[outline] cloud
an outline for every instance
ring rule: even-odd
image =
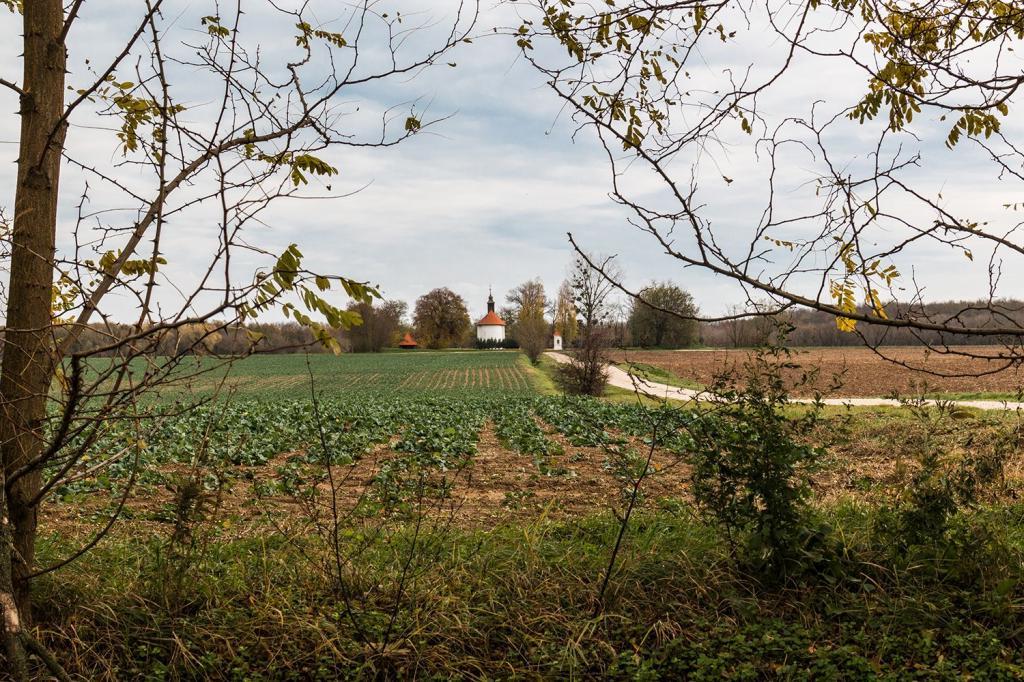
[[[559,100],[521,57],[511,39],[487,34],[490,27],[517,25],[515,6],[486,7],[475,42],[461,45],[432,68],[392,81],[367,84],[346,92],[336,103],[340,128],[364,135],[379,129],[381,113],[394,106],[394,125],[400,126],[410,110],[422,118],[451,116],[394,149],[339,147],[324,154],[341,172],[331,180],[331,194],[356,192],[346,198],[330,200],[284,200],[264,215],[248,240],[276,253],[296,241],[315,267],[379,283],[388,296],[410,301],[433,287],[450,286],[465,297],[474,311],[482,310],[489,285],[497,294],[538,275],[554,292],[573,256],[564,234],[570,230],[592,251],[618,255],[631,288],[655,279],[672,279],[692,290],[703,310],[718,314],[744,298],[736,284],[699,270],[685,269],[627,223],[630,213],[610,200],[610,173],[605,153],[589,131],[578,132]],[[734,138],[724,134],[720,148],[674,163],[671,169],[687,182],[695,161],[701,195],[727,249],[743,249],[765,206],[766,159],[737,128]],[[922,121],[915,127],[923,142],[904,137],[900,142],[920,148],[928,163],[914,178],[947,196],[957,209],[1005,221],[998,208],[1006,191],[993,186],[978,151],[946,154],[938,121]],[[160,296],[168,305],[181,301],[170,282],[186,289],[199,280],[218,238],[216,212],[206,205],[172,219],[164,247],[170,262]],[[69,84],[86,81],[85,56],[96,67],[108,60],[136,24],[140,5],[127,1],[85,4],[74,30]],[[808,90],[837,109],[864,83],[863,73],[822,71],[820,61],[802,58],[759,106],[773,121],[789,115],[808,115]],[[706,68],[694,71],[693,91],[708,99],[727,69],[738,75],[752,62],[751,79],[772,73],[771,56],[785,46],[767,31],[756,39],[709,49],[702,55]],[[94,116],[79,116],[68,135],[71,154],[108,168],[145,197],[153,195],[153,178],[122,164],[111,130],[96,130]],[[987,293],[985,271],[975,269],[971,278],[951,279],[944,266],[951,256],[941,249],[924,249],[900,267],[915,268],[933,298],[979,296]],[[212,12],[213,2],[169,2],[163,14],[171,53],[186,60],[199,36],[199,17]],[[279,60],[293,50],[292,28],[257,2],[244,18],[247,35],[261,44],[264,62]],[[190,108],[184,115],[199,131],[208,126],[219,92],[194,68],[178,65],[171,83]],[[795,154],[778,179],[786,205],[778,210],[798,213],[811,199],[806,181],[820,171],[820,158]],[[831,142],[837,163],[851,167],[867,162],[878,128],[850,124]],[[69,166],[63,176],[60,241],[66,252],[86,175]],[[438,34],[454,3],[404,2],[409,26],[425,19],[427,11],[439,20],[427,34],[412,38],[402,49],[414,54]],[[636,171],[627,179],[636,196],[650,203],[667,202],[662,185]],[[350,31],[336,2],[314,4],[315,19],[328,29]],[[0,96],[4,142],[13,142],[18,128],[15,99],[5,90]],[[131,207],[123,195],[92,182],[91,209]],[[16,79],[20,72],[17,41],[0,44],[1,76]],[[0,183],[12,189],[17,145],[2,144]],[[365,50],[361,69],[380,63],[388,53],[377,44]],[[240,255],[236,271],[251,270],[266,259]],[[19,32],[15,16],[3,16],[0,27],[9,36]],[[104,215],[127,228],[135,216],[130,212]],[[132,315],[131,301],[116,302],[115,314]],[[10,189],[0,202],[9,208],[14,200]],[[189,187],[188,197],[203,190]]]

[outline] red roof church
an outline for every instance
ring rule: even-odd
[[[504,341],[506,324],[496,313],[494,309],[495,305],[493,295],[489,293],[487,304],[487,314],[476,323],[476,336],[479,341]]]

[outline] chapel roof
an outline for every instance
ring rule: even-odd
[[[478,326],[494,325],[499,326],[506,326],[506,323],[493,311],[488,311],[488,313],[475,324]]]

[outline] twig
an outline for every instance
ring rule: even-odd
[[[21,87],[14,83],[6,79],[0,78],[0,85],[10,88],[20,96],[24,96],[26,93]]]
[[[654,421],[652,425],[651,442],[643,470],[634,482],[625,512],[620,519],[619,527],[615,544],[610,555],[601,586],[598,593],[593,618],[598,618],[603,608],[604,599],[629,523],[630,519],[638,498],[641,484],[647,477],[650,471],[653,457],[658,441],[658,422]]]

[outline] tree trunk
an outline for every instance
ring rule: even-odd
[[[658,311],[654,313],[656,314],[654,327],[655,331],[655,347],[661,348],[663,344],[668,321],[665,314]]]
[[[24,3],[24,73],[22,82],[20,142],[5,333],[0,380],[0,454],[5,472],[10,473],[43,451],[47,396],[54,370],[51,312],[59,173],[65,128],[60,122],[64,109],[65,70],[66,56],[62,40],[64,14],[62,0],[34,0]],[[34,560],[38,505],[31,503],[42,485],[39,471],[16,480],[9,486],[6,512],[13,534],[11,576],[23,628],[31,619],[28,579]]]
[[[27,655],[21,637],[23,627],[14,597],[12,570],[13,542],[13,533],[6,514],[1,511],[6,508],[7,500],[5,493],[6,481],[0,470],[0,623],[3,629],[3,651],[8,672],[14,680],[24,680],[29,678]]]

